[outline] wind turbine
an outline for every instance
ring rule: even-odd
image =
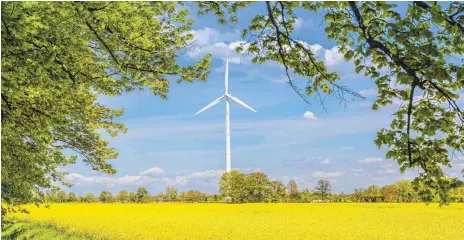
[[[231,160],[230,137],[230,117],[229,100],[232,100],[250,110],[254,112],[256,112],[256,110],[255,110],[237,98],[232,96],[228,91],[228,59],[226,59],[225,82],[225,94],[213,101],[195,114],[198,114],[208,109],[217,104],[223,99],[225,98],[226,102],[225,120],[226,136],[226,173],[230,172],[231,168]]]

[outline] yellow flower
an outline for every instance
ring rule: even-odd
[[[464,204],[453,204],[441,208],[435,204],[427,206],[421,203],[397,204],[378,203],[374,204],[359,203],[329,204],[165,204],[93,204],[83,203],[81,204],[52,204],[50,208],[29,206],[30,214],[16,213],[10,214],[16,218],[55,224],[69,232],[90,235],[98,239],[263,239],[297,239],[334,240],[338,239],[369,240],[373,239],[386,240],[434,240],[438,239],[449,240],[464,240]]]

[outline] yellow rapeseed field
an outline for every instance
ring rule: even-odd
[[[53,204],[50,209],[42,207],[28,206],[31,214],[15,213],[11,215],[16,218],[55,224],[69,232],[88,234],[98,239],[235,239],[314,239],[393,240],[464,240],[464,204],[453,204],[441,208],[435,204],[427,206],[423,204],[360,204],[354,203],[334,204],[246,204],[240,205],[218,204]]]

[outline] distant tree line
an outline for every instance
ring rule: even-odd
[[[300,191],[295,180],[291,180],[285,185],[280,181],[273,181],[265,174],[261,172],[247,173],[241,173],[238,171],[234,170],[229,173],[223,174],[219,186],[219,193],[211,194],[195,190],[183,191],[179,193],[178,190],[172,187],[167,187],[165,191],[155,195],[150,195],[148,191],[145,187],[138,187],[137,192],[130,192],[123,190],[114,195],[109,191],[103,191],[97,196],[92,193],[88,193],[83,196],[78,196],[73,192],[67,193],[62,190],[53,190],[45,195],[45,202],[77,202],[90,203],[94,202],[111,203],[115,202],[126,203],[174,202],[200,202],[205,203],[209,202],[250,203],[295,202],[307,203],[312,202],[419,202],[424,201],[413,187],[412,182],[407,180],[401,180],[391,184],[383,186],[371,185],[365,189],[359,188],[348,194],[331,192],[331,183],[326,180],[319,180],[316,185],[312,190],[307,189]],[[464,202],[464,187],[451,190],[451,199],[456,202]],[[433,202],[440,199],[427,199]]]
[[[427,200],[433,202],[439,201],[439,199],[423,199],[414,187],[411,181],[405,180],[398,181],[393,184],[383,186],[371,185],[365,189],[359,188],[354,190],[354,192],[349,194],[341,193],[332,193],[332,187],[330,182],[326,180],[319,180],[316,185],[312,190],[306,188],[301,192],[295,180],[290,180],[286,186],[281,181],[271,181],[267,175],[260,172],[245,174],[238,171],[232,171],[222,175],[220,183],[220,192],[221,196],[229,196],[225,200],[234,203],[269,202],[419,202]],[[451,200],[457,202],[464,202],[464,187],[462,187],[451,190]]]
[[[223,200],[219,194],[210,194],[194,190],[187,191],[178,193],[178,190],[172,187],[167,187],[165,192],[162,192],[157,195],[150,195],[148,191],[145,187],[138,187],[137,192],[129,192],[126,190],[122,190],[114,196],[111,191],[104,190],[98,196],[92,193],[88,193],[82,196],[78,196],[73,192],[67,193],[63,190],[53,190],[44,195],[44,202],[62,203],[67,202],[73,202],[90,203],[94,202],[111,203],[117,202],[124,203],[139,203],[162,202],[219,202]]]

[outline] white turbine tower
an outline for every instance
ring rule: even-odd
[[[226,100],[225,124],[226,132],[226,173],[230,172],[231,168],[231,160],[230,137],[230,118],[229,99],[230,99],[254,112],[256,112],[256,110],[255,110],[237,98],[232,96],[228,91],[228,59],[226,60],[225,81],[225,94],[212,102],[196,113],[197,114],[198,114],[210,108],[218,103],[223,99],[225,98]]]

